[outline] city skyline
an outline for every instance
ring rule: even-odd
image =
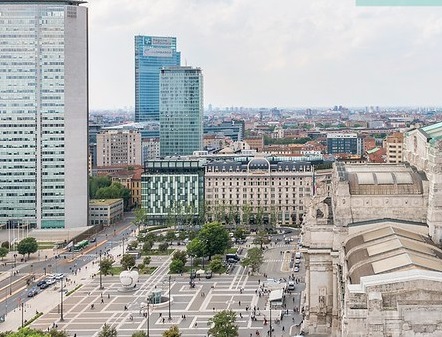
[[[118,6],[102,0],[96,0],[87,4],[90,9],[90,78],[91,82],[90,107],[94,109],[134,106],[134,88],[133,37],[138,34],[165,36],[176,36],[183,64],[202,68],[205,74],[205,103],[216,106],[293,107],[342,105],[349,106],[364,106],[368,105],[399,106],[442,105],[436,82],[442,71],[436,64],[442,48],[438,42],[442,34],[441,7],[356,7],[354,0],[343,0],[331,3],[323,0],[295,2],[281,1],[275,4],[262,1],[180,1],[120,2]]]

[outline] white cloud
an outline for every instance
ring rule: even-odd
[[[205,76],[205,103],[223,106],[282,106],[390,104],[440,104],[442,100],[436,88],[442,71],[438,65],[441,52],[440,42],[442,31],[441,8],[428,7],[424,8],[371,8],[355,7],[354,0],[273,0],[152,0],[148,1],[124,0],[115,3],[104,0],[90,0],[90,79],[92,108],[130,106],[134,104],[133,63],[133,37],[138,34],[176,36],[183,63],[202,68]]]

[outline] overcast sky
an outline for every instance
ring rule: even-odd
[[[177,48],[182,54],[182,64],[202,68],[204,77],[204,105],[256,107],[293,107],[391,105],[413,106],[442,105],[442,7],[356,7],[354,0],[89,0],[90,104],[91,109],[130,107],[134,105],[134,35],[177,36]]]

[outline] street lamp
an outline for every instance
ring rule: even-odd
[[[14,266],[11,266],[10,276],[9,287],[9,295],[12,295],[12,278],[13,270]]]
[[[100,288],[98,289],[103,289],[102,281],[102,277],[101,262],[102,250],[100,250],[99,253],[99,274]]]
[[[270,329],[269,336],[272,337],[272,305],[270,299],[269,300],[270,316]]]
[[[149,337],[150,333],[150,298],[147,298],[147,303],[141,303],[141,307],[146,318],[146,336]]]
[[[61,284],[61,289],[60,293],[61,298],[60,307],[60,321],[64,321],[63,312],[63,289],[64,291],[63,286],[63,276],[60,280]]]
[[[168,291],[169,295],[168,293],[169,298],[168,305],[168,320],[170,321],[172,319],[171,314],[171,289],[170,287],[171,277],[169,274],[168,281]]]

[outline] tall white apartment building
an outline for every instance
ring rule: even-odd
[[[0,0],[0,223],[5,223],[9,220],[16,220],[22,223],[39,228],[70,228],[88,225],[88,126],[88,8],[80,6],[84,1],[56,1],[52,0],[14,1]]]
[[[135,165],[141,165],[141,135],[138,131],[132,130],[107,130],[97,134],[97,166]]]

